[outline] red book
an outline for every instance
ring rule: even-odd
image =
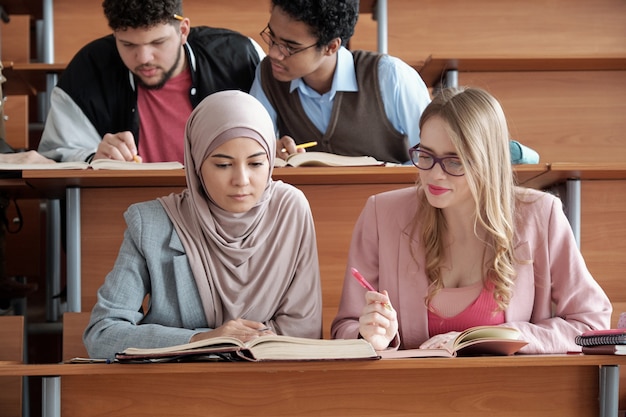
[[[585,354],[597,354],[620,355],[626,355],[626,345],[599,345],[595,346],[583,346],[581,351]]]

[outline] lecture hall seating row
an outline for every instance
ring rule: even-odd
[[[620,162],[626,159],[626,117],[626,69],[623,62],[626,57],[626,3],[622,0],[559,0],[551,2],[494,2],[490,0],[438,2],[434,1],[393,0],[388,2],[389,53],[399,57],[417,69],[428,69],[429,59],[456,60],[458,84],[483,86],[501,100],[514,138],[537,150],[545,162]],[[36,93],[46,88],[41,71],[58,73],[84,43],[109,31],[101,11],[101,0],[54,0],[54,37],[55,65],[38,69],[33,66],[33,20],[41,19],[40,0],[8,0],[2,3],[21,7],[9,25],[1,24],[3,62],[12,62],[7,91],[13,93],[7,102],[8,126],[14,146],[33,148],[38,139],[29,125],[38,120]],[[626,301],[622,273],[626,268],[626,180],[594,180],[582,182],[581,248],[591,271],[610,296],[617,311],[626,311]],[[234,28],[260,42],[258,33],[267,22],[270,0],[250,0],[212,1],[184,0],[186,14],[193,23]],[[350,46],[355,49],[376,50],[376,22],[369,13],[363,13]],[[23,233],[10,237],[10,268],[31,268],[34,274],[40,272],[33,263],[19,256],[25,238]],[[40,239],[38,206],[23,202],[22,207],[35,225],[25,240]],[[436,70],[433,78],[424,76],[432,88],[445,72]],[[473,60],[483,60],[486,66],[480,68],[463,66]],[[583,67],[577,65],[582,60],[590,60],[598,65]],[[115,198],[125,198],[122,191]]]

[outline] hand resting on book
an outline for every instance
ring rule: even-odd
[[[453,331],[450,332],[436,335],[427,340],[420,345],[420,349],[441,349],[449,346],[451,342],[459,336],[461,332]]]
[[[201,340],[226,336],[238,339],[244,343],[263,335],[275,335],[271,328],[260,322],[238,318],[240,319],[230,320],[215,329],[205,332],[195,334],[190,340],[190,342],[195,342]]]

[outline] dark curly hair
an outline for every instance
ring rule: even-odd
[[[160,24],[172,22],[175,14],[181,16],[183,15],[182,6],[182,0],[103,0],[102,6],[109,25],[114,31],[121,30],[143,28],[150,28]]]
[[[278,7],[295,20],[300,21],[308,25],[311,29],[312,35],[318,38],[318,46],[326,45],[333,39],[339,37],[342,41],[342,45],[345,46],[354,33],[354,29],[358,19],[359,0],[272,0],[273,7]]]

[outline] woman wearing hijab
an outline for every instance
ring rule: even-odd
[[[250,95],[237,91],[225,91],[210,95],[193,111],[186,125],[185,157],[187,190],[154,200],[131,205],[125,214],[127,228],[116,263],[98,292],[98,300],[91,313],[91,320],[84,334],[84,341],[91,358],[109,358],[128,347],[154,348],[180,344],[218,336],[230,336],[246,341],[264,334],[272,333],[320,339],[322,332],[321,288],[314,225],[308,202],[303,193],[294,187],[271,178],[274,163],[276,143],[272,121],[263,106]]]

